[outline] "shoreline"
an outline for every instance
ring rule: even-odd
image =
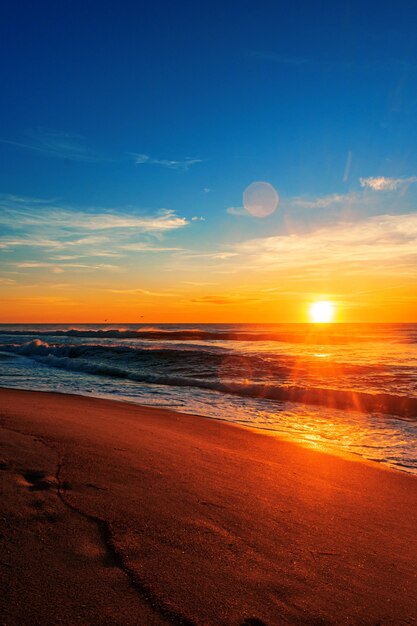
[[[34,623],[142,624],[266,624],[383,624],[412,623],[417,613],[416,572],[417,483],[414,476],[350,454],[341,455],[315,449],[267,432],[238,424],[123,401],[57,393],[0,388],[0,418],[3,435],[0,445],[2,491],[5,516],[0,521],[4,550],[0,569],[6,581],[6,592],[0,604],[4,624]],[[45,603],[44,597],[59,597],[60,602]]]
[[[407,475],[417,479],[417,471],[410,470],[407,466],[401,467],[397,461],[397,466],[390,465],[382,460],[369,459],[358,452],[353,452],[337,446],[325,443],[321,441],[316,444],[307,439],[297,438],[290,434],[269,428],[246,424],[221,417],[215,417],[211,415],[205,415],[191,412],[179,411],[173,408],[135,402],[124,397],[107,397],[104,395],[93,395],[89,393],[72,393],[57,391],[26,389],[21,389],[13,387],[4,387],[0,385],[0,390],[24,392],[38,394],[49,394],[54,395],[85,398],[93,400],[99,400],[129,405],[135,407],[159,411],[167,411],[174,414],[190,416],[200,419],[211,420],[216,422],[228,424],[232,426],[277,439],[294,445],[303,447],[323,454],[327,454],[356,462],[360,462],[378,467],[379,469]]]

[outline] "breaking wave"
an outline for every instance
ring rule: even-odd
[[[295,384],[289,375],[294,371],[294,360],[278,358],[272,363],[259,356],[230,358],[218,353],[203,353],[197,350],[184,352],[164,349],[154,350],[133,348],[128,346],[78,345],[51,345],[38,338],[21,345],[9,344],[2,346],[2,350],[34,359],[45,366],[152,384],[204,389],[247,397],[325,406],[340,409],[350,409],[362,412],[378,412],[411,419],[417,418],[417,398],[393,393],[372,393],[364,391],[351,391],[307,384]],[[252,373],[249,379],[244,379],[248,372]],[[296,383],[304,379],[300,376]],[[266,373],[270,378],[266,382]]]
[[[290,330],[283,331],[272,328],[266,330],[255,327],[248,327],[241,330],[210,327],[209,329],[194,328],[176,329],[149,327],[114,329],[116,328],[102,329],[82,329],[78,328],[37,330],[36,334],[41,337],[68,337],[106,339],[131,339],[177,341],[242,341],[246,342],[259,341],[312,344],[344,344],[376,341],[374,327],[364,327],[363,331],[359,337],[356,329],[352,329],[349,325],[335,325],[322,327],[318,325],[301,324],[292,326]],[[405,325],[398,325],[395,334],[395,341],[400,341],[406,343],[417,343],[417,334],[415,330]],[[14,328],[8,329],[0,329],[0,335],[19,336],[28,336],[28,331]],[[386,341],[390,337],[384,337]]]

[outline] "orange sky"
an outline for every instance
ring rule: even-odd
[[[351,212],[352,198],[348,195],[349,212],[341,212],[316,221],[288,218],[298,199],[283,202],[273,214],[260,219],[240,212],[224,212],[222,219],[188,220],[168,211],[147,216],[105,212],[92,214],[84,211],[73,213],[62,207],[40,208],[21,201],[17,210],[10,199],[3,220],[5,227],[15,231],[0,238],[3,259],[0,287],[2,302],[0,321],[4,323],[23,322],[147,322],[309,322],[308,306],[316,300],[331,300],[335,306],[335,322],[417,322],[417,213],[362,215]],[[308,201],[310,207],[344,203],[339,197],[331,196]],[[366,208],[370,195],[354,193],[358,206]]]

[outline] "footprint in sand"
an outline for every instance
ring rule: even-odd
[[[26,470],[22,475],[30,491],[48,491],[52,489],[57,489],[58,485],[58,481],[55,477],[48,475],[44,472],[39,470]]]

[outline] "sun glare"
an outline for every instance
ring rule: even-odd
[[[334,315],[334,304],[329,301],[319,301],[310,305],[309,311],[310,317],[312,322],[317,323],[326,323],[331,322]]]

